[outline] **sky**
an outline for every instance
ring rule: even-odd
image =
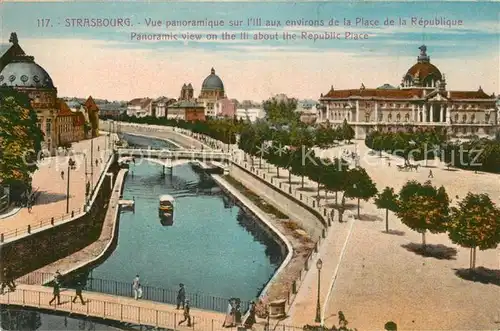
[[[373,1],[305,2],[153,2],[124,1],[118,2],[22,2],[5,1],[0,4],[1,43],[7,43],[11,32],[16,32],[22,49],[49,73],[61,96],[95,97],[111,100],[129,100],[133,98],[166,96],[178,99],[183,83],[192,83],[197,96],[203,81],[213,67],[224,83],[227,97],[260,101],[281,92],[297,98],[317,99],[332,86],[336,89],[358,88],[363,84],[368,88],[375,88],[386,83],[397,86],[406,72],[416,61],[420,45],[425,44],[432,63],[446,75],[447,88],[451,90],[477,90],[480,85],[487,94],[499,94],[499,51],[500,4],[496,2],[380,2]],[[67,21],[78,18],[129,18],[130,26],[100,28],[68,26]],[[206,20],[225,22],[223,27],[166,26],[166,21]],[[132,40],[132,33],[149,35],[170,34],[177,36],[179,40],[143,41]],[[323,26],[290,26],[286,20],[323,20]],[[268,19],[282,26],[247,26],[248,18],[260,18],[264,25]],[[423,26],[417,22],[420,18],[427,20],[437,19],[455,25]],[[315,41],[307,38],[325,33],[337,33],[340,39]],[[253,36],[260,33],[274,35],[278,33],[279,40],[265,41],[252,40]],[[365,40],[346,40],[346,33],[368,34]],[[186,33],[202,35],[200,40],[181,40]],[[235,34],[235,40],[222,40],[222,31]],[[283,31],[296,35],[296,40],[282,40]],[[159,27],[147,26],[147,20],[162,20]],[[241,27],[229,26],[230,21],[243,21]],[[240,32],[248,32],[249,40],[241,40]],[[384,25],[385,19],[394,20],[395,25]],[[330,20],[339,20],[339,26],[329,25]],[[207,34],[217,35],[217,40],[208,40]],[[406,20],[406,25],[398,25],[400,18]],[[344,19],[351,20],[351,26],[344,25]],[[413,25],[412,16],[418,19]]]

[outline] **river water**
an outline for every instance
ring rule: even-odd
[[[283,260],[281,249],[250,215],[246,214],[233,200],[224,194],[209,175],[187,163],[174,166],[172,175],[162,176],[162,165],[137,159],[130,167],[123,194],[124,199],[135,199],[135,211],[121,211],[118,238],[116,248],[104,262],[88,272],[85,277],[89,278],[119,281],[118,285],[110,281],[93,280],[90,285],[102,292],[131,295],[130,285],[136,274],[140,275],[142,286],[149,287],[145,292],[147,298],[172,303],[180,283],[184,284],[193,306],[215,310],[224,311],[227,304],[226,298],[237,297],[244,301],[255,299]],[[158,216],[158,197],[163,194],[169,194],[175,197],[174,223],[170,226],[163,226]],[[174,148],[166,142],[130,136],[126,136],[131,145]],[[194,294],[198,302],[193,303]]]

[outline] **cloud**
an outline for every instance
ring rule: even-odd
[[[230,48],[215,52],[200,48],[187,48],[183,50],[127,49],[108,47],[112,45],[118,46],[122,43],[72,39],[23,39],[22,46],[25,51],[35,57],[36,62],[48,71],[57,87],[60,96],[92,96],[100,98],[129,100],[135,97],[155,97],[163,95],[176,98],[183,83],[192,82],[197,96],[201,83],[213,66],[224,83],[229,98],[262,100],[277,93],[283,93],[302,98],[318,98],[321,93],[326,93],[332,84],[336,89],[357,88],[363,83],[366,87],[376,87],[386,83],[397,85],[403,75],[415,61],[414,57],[392,55],[354,56],[354,51],[326,50],[320,52],[302,47],[278,47],[270,45],[231,45],[237,49]],[[456,56],[442,61],[432,61],[447,77],[448,88],[458,90],[476,90],[480,84],[487,93],[498,92],[498,58],[493,56],[480,56],[466,59]]]

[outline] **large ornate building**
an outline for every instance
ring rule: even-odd
[[[37,112],[38,124],[44,135],[44,140],[42,143],[42,149],[45,153],[54,154],[61,143],[59,137],[66,143],[76,141],[76,137],[81,137],[80,128],[81,116],[78,114],[69,114],[67,105],[62,105],[57,97],[57,90],[50,76],[45,69],[36,63],[33,56],[27,56],[18,44],[18,39],[16,33],[12,33],[10,39],[12,46],[9,48],[4,48],[1,59],[2,68],[0,74],[0,87],[5,88],[13,88],[28,95],[30,99],[32,107]],[[61,118],[57,119],[59,114],[61,114]],[[74,130],[78,130],[75,134]]]
[[[201,90],[200,94],[198,98],[198,102],[202,104],[205,108],[205,115],[211,117],[215,117],[222,113],[222,106],[219,100],[227,99],[224,88],[224,84],[219,76],[215,74],[215,70],[213,67],[211,70],[211,74],[205,78],[202,84]]]
[[[409,127],[445,127],[451,135],[464,136],[477,135],[481,136],[494,134],[499,124],[495,105],[496,97],[485,93],[480,86],[477,91],[455,91],[447,90],[445,75],[435,66],[430,61],[425,44],[420,48],[420,54],[417,59],[417,63],[410,67],[403,77],[399,88],[394,88],[387,84],[378,88],[366,88],[362,83],[360,89],[336,90],[332,87],[325,95],[321,95],[316,119],[320,122],[329,122],[334,125],[342,123],[345,119],[355,128],[356,138],[361,139],[372,130],[392,131],[405,130]]]

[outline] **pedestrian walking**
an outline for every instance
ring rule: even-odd
[[[53,297],[49,303],[50,306],[57,298],[57,305],[60,305],[60,283],[57,279],[54,281],[53,292]]]
[[[96,168],[98,165],[98,159],[96,159],[95,162]]]
[[[344,313],[341,311],[338,312],[339,325],[341,326],[345,326],[345,325],[347,321],[346,321]]]
[[[31,213],[32,209],[32,205],[30,202],[28,205],[28,212]]]
[[[429,170],[429,173],[428,178],[434,178],[433,175],[433,174],[432,170]]]
[[[100,146],[98,146],[98,153],[100,150]]]
[[[75,288],[75,296],[72,301],[74,304],[78,297],[79,299],[80,297],[81,304],[84,305],[85,305],[85,302],[82,296],[83,284],[82,285],[81,281],[78,281]]]
[[[142,297],[142,289],[140,283],[140,278],[137,274],[133,281],[133,286],[134,296],[135,300],[137,300]]]
[[[9,290],[13,292],[14,291],[15,291],[16,286],[13,280],[13,277],[9,267],[5,267],[1,275],[2,276],[1,285],[0,294],[3,294],[4,293],[5,287],[9,287]]]
[[[182,305],[183,310],[184,308],[186,299],[185,295],[186,297],[185,291],[184,284],[180,283],[179,286],[178,294],[177,295],[177,308],[175,309],[180,309],[181,303]]]
[[[257,323],[256,322],[256,309],[255,302],[251,300],[249,308],[249,313],[244,325],[245,328],[248,329],[252,328],[253,324]]]
[[[181,321],[177,324],[179,325],[183,324],[186,320],[187,322],[187,326],[190,327],[191,327],[191,323],[190,308],[189,300],[185,300],[184,311],[184,320]]]
[[[64,181],[64,171],[61,171],[61,177]]]

